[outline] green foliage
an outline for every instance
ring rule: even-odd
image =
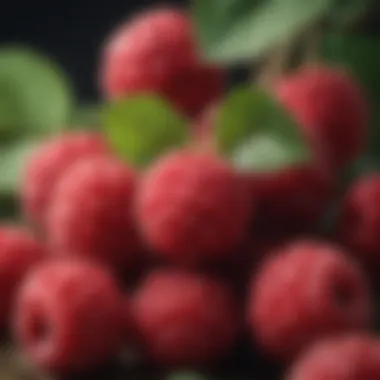
[[[35,149],[39,142],[35,140],[25,139],[27,140],[21,140],[16,143],[6,146],[0,147],[0,194],[11,195],[17,192],[20,186],[20,182],[22,178],[24,166],[31,154]]]
[[[208,60],[225,63],[233,63],[243,61],[251,62],[253,58],[258,58],[272,49],[296,36],[312,24],[326,16],[333,5],[335,0],[197,0],[193,0],[193,15],[198,35],[200,46]]]
[[[74,101],[71,86],[65,75],[54,62],[27,47],[17,46],[0,47],[0,217],[12,217],[17,210],[16,201],[23,170],[30,154],[40,138],[57,133],[67,126],[70,118]]]
[[[105,106],[101,113],[102,124],[105,134],[117,153],[131,163],[137,166],[144,166],[148,164],[155,158],[169,149],[173,147],[180,146],[186,143],[188,139],[188,129],[185,121],[182,116],[173,110],[171,106],[157,96],[149,95],[138,95],[138,96],[120,100],[112,103]]]
[[[239,168],[261,171],[276,170],[293,164],[309,160],[310,153],[308,148],[300,134],[296,123],[279,104],[264,91],[258,88],[242,87],[232,92],[222,106],[215,130],[217,143],[220,151],[229,157]]]
[[[361,18],[368,12],[374,0],[335,0],[333,5],[328,15],[328,18],[332,27],[341,29],[345,29],[356,23]]]
[[[370,143],[368,154],[380,164],[380,77],[378,74],[380,63],[380,52],[378,48],[380,43],[380,35],[366,35],[347,33],[334,34],[328,34],[325,38],[322,45],[322,56],[325,62],[329,63],[342,65],[351,71],[354,76],[363,87],[367,98],[371,114],[371,120],[369,141]]]
[[[19,135],[42,135],[54,133],[61,129],[69,120],[72,104],[72,97],[71,90],[64,75],[55,64],[43,56],[27,48],[21,47],[2,47],[0,51],[0,137],[8,138],[12,136],[17,139]]]

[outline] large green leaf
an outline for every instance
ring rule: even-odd
[[[221,152],[228,156],[238,167],[246,170],[265,171],[275,170],[295,164],[308,161],[310,157],[310,150],[301,135],[298,125],[278,103],[267,93],[263,90],[258,88],[242,87],[232,92],[221,107],[215,130],[217,145]]]
[[[330,34],[325,37],[322,46],[322,56],[326,62],[341,65],[349,69],[352,73],[363,86],[366,94],[372,118],[369,140],[369,154],[380,163],[380,77],[379,73],[380,61],[380,35],[341,34]]]
[[[227,63],[232,63],[242,61],[249,61],[266,53],[278,45],[284,43],[327,14],[332,6],[335,0],[193,0],[193,16],[200,45],[207,59],[213,61]]]
[[[102,124],[105,134],[117,153],[136,166],[144,166],[148,164],[158,156],[173,147],[180,146],[186,143],[188,139],[188,129],[186,125],[186,121],[167,103],[158,97],[153,95],[138,95],[138,96],[116,101],[105,106],[101,114]]]
[[[27,48],[21,47],[1,47],[0,52],[0,135],[1,139],[27,134],[32,135],[52,133],[66,126],[70,116],[72,101],[72,92],[66,77],[55,64],[43,56]]]

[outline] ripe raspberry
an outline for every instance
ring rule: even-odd
[[[353,160],[362,150],[366,142],[368,115],[367,105],[358,84],[346,73],[337,69],[320,66],[309,66],[294,74],[281,78],[275,86],[275,93],[279,100],[294,116],[298,121],[306,138],[314,149],[316,155],[322,163],[327,164],[333,169],[338,169]]]
[[[90,369],[107,361],[119,348],[122,335],[122,296],[117,285],[111,276],[101,268],[89,263],[58,260],[43,264],[30,273],[23,284],[19,295],[14,322],[14,332],[17,343],[36,364],[47,370],[67,372],[72,372]]]
[[[172,270],[156,270],[150,274],[135,295],[133,306],[133,314],[137,323],[147,355],[156,363],[169,366],[186,365],[201,365],[222,358],[233,345],[237,336],[239,319],[237,315],[235,301],[228,288],[214,279],[198,274],[184,273]]]
[[[346,195],[343,203],[339,222],[338,223],[338,233],[340,241],[352,250],[357,256],[362,261],[370,266],[374,265],[377,269],[380,265],[380,237],[379,233],[380,227],[380,206],[379,202],[380,196],[380,175],[374,174],[363,178],[353,185]]]
[[[120,271],[134,267],[138,260],[141,249],[132,214],[132,199],[134,195],[136,175],[130,168],[113,158],[99,156],[81,160],[71,167],[61,179],[52,196],[47,225],[49,244],[60,255],[71,255],[95,259],[115,270]]]
[[[3,226],[0,229],[0,328],[4,328],[7,326],[13,305],[15,296],[21,282],[28,271],[45,257],[45,251],[41,244],[35,240],[29,232],[19,227]]]
[[[295,363],[286,379],[293,380],[378,380],[380,377],[380,342],[376,337],[354,335],[342,337],[338,339],[320,342],[313,347]]]
[[[257,341],[268,353],[283,359],[291,359],[307,346],[317,339],[333,334],[358,330],[366,327],[369,322],[371,313],[370,297],[365,278],[357,266],[346,257],[344,251],[327,243],[303,240],[293,243],[283,247],[267,259],[252,282],[248,308],[248,321],[254,337]]]
[[[35,223],[39,228],[44,228],[46,210],[50,201],[50,197],[57,181],[62,175],[74,162],[83,157],[96,154],[103,154],[107,152],[107,148],[105,142],[96,133],[80,132],[69,133],[52,139],[42,145],[29,162],[26,169],[24,181],[22,188],[22,199],[23,207],[28,218]]]
[[[195,116],[208,104],[223,92],[226,76],[221,69],[203,63],[197,51],[191,23],[187,14],[178,10],[166,8],[164,9],[156,9],[137,16],[128,23],[119,27],[111,37],[107,44],[103,55],[101,67],[101,87],[106,96],[110,98],[116,98],[137,93],[152,92],[162,96],[173,103],[181,111],[191,117]]]
[[[154,251],[161,256],[184,265],[197,265],[209,262],[222,261],[232,253],[239,245],[244,237],[249,220],[251,208],[250,196],[246,184],[232,168],[218,157],[209,153],[200,153],[182,151],[169,154],[157,162],[146,174],[137,193],[137,215],[141,230],[147,242]]]
[[[268,231],[278,234],[292,234],[307,231],[314,227],[324,214],[333,196],[333,183],[332,178],[321,170],[309,165],[301,165],[292,167],[271,173],[256,173],[248,174],[248,181],[251,185],[252,191],[255,195],[257,205],[256,210],[256,230],[263,231]]]

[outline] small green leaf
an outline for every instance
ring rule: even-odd
[[[144,166],[150,163],[153,159],[162,154],[167,150],[173,147],[180,146],[187,142],[188,138],[188,129],[185,120],[178,114],[163,100],[153,95],[140,95],[138,96],[116,101],[105,106],[101,116],[105,134],[117,153],[136,166]]]
[[[56,65],[46,58],[27,48],[21,47],[1,47],[0,52],[0,137],[18,136],[19,134],[28,135],[49,134],[65,127],[70,115],[72,103],[72,92],[65,76]]]
[[[266,54],[269,50],[290,40],[309,26],[324,17],[329,11],[335,0],[193,0],[193,16],[200,45],[206,58],[211,61],[226,63],[233,63],[243,61],[248,61]]]
[[[243,87],[234,91],[230,94],[221,108],[215,131],[217,144],[221,152],[230,157],[237,167],[247,170],[264,171],[275,170],[295,164],[308,161],[310,157],[310,151],[303,139],[296,123],[280,105],[263,90]]]
[[[13,194],[18,192],[24,169],[30,155],[35,149],[38,146],[39,142],[35,140],[22,140],[9,145],[0,147],[0,194],[5,195]]]

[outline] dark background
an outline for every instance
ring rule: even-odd
[[[103,42],[115,25],[131,14],[154,4],[162,4],[163,2],[144,0],[100,0],[96,1],[78,0],[55,1],[51,0],[20,1],[14,0],[3,0],[0,9],[0,44],[9,43],[20,43],[29,45],[40,50],[58,62],[73,80],[80,99],[87,101],[97,99],[96,73],[99,53]],[[188,2],[182,0],[172,0],[164,3],[169,4],[184,5]]]

